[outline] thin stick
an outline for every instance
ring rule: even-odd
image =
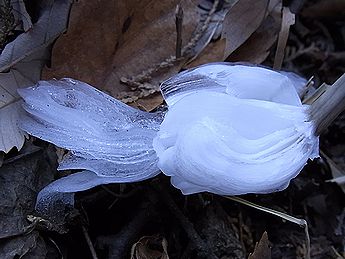
[[[175,21],[177,38],[176,41],[176,58],[180,58],[181,57],[182,49],[182,32],[183,14],[183,10],[181,6],[179,5],[177,5],[175,15],[176,19]]]
[[[303,99],[303,104],[307,104],[311,105],[312,104],[322,95],[323,95],[330,86],[324,83],[322,85],[318,87],[316,91],[309,97],[304,100]]]
[[[345,74],[344,74],[331,86],[317,99],[311,104],[309,112],[311,120],[315,122],[315,134],[320,135],[336,118],[345,108]]]
[[[304,228],[305,232],[306,244],[306,253],[305,257],[306,259],[310,259],[310,239],[308,229],[307,221],[303,219],[296,218],[292,216],[285,213],[268,208],[261,206],[238,197],[232,196],[223,196],[224,198],[232,200],[256,209],[279,217],[296,224]]]
[[[276,70],[280,70],[282,66],[286,44],[288,39],[290,26],[294,24],[295,22],[295,14],[291,13],[288,7],[284,7],[283,9],[281,29],[278,36],[278,40],[277,47],[275,55],[273,68]]]
[[[97,255],[91,240],[86,228],[84,227],[86,226],[82,225],[82,230],[87,243],[91,253],[93,259],[98,259]]]

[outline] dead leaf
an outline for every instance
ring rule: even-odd
[[[184,13],[183,30],[183,44],[187,43],[194,30],[198,20],[197,5],[188,0],[161,1],[159,2],[150,0],[140,1],[135,0],[127,1],[114,1],[104,0],[100,1],[80,1],[73,5],[67,34],[61,36],[54,46],[52,58],[52,68],[44,71],[44,78],[51,78],[72,77],[89,83],[109,93],[113,96],[117,96],[120,92],[129,90],[126,85],[120,83],[121,78],[129,78],[137,76],[146,70],[163,62],[168,58],[175,54],[175,6],[180,3]],[[161,71],[171,70],[171,66]],[[176,67],[173,73],[180,69]]]
[[[213,42],[209,43],[206,47],[201,53],[198,57],[198,58],[194,60],[186,66],[184,68],[188,69],[194,67],[204,64],[212,62],[223,61],[224,56],[224,52],[226,43],[226,39],[220,39],[220,40]]]
[[[282,20],[281,29],[279,33],[278,42],[276,51],[275,55],[273,68],[279,70],[280,70],[283,62],[285,50],[286,45],[289,33],[290,27],[292,25],[295,23],[295,14],[291,13],[288,7],[284,7],[283,9]]]
[[[16,64],[36,52],[46,48],[51,43],[64,31],[67,19],[67,15],[69,10],[70,4],[68,0],[60,1],[57,3],[51,0],[52,1],[45,1],[42,8],[40,17],[38,21],[31,30],[18,36],[13,42],[7,44],[0,56],[0,72],[6,72]]]
[[[131,251],[131,259],[169,259],[167,248],[168,245],[166,239],[158,236],[144,236],[140,238],[138,242],[133,245]],[[158,250],[151,247],[151,246],[161,248]]]
[[[265,17],[269,2],[268,0],[250,1],[252,0],[239,0],[230,10],[227,14],[224,20],[223,26],[222,37],[226,39],[226,44],[224,56],[224,60],[227,57],[246,41],[256,30],[260,26],[263,21]]]
[[[69,20],[68,29],[66,33],[60,36],[54,45],[52,52],[51,68],[44,69],[42,75],[43,79],[47,79],[69,77],[75,78],[86,82],[98,87],[102,85],[104,78],[104,72],[105,68],[111,61],[121,34],[121,29],[126,29],[125,20],[124,16],[131,17],[130,8],[131,3],[125,4],[125,1],[114,1],[102,0],[100,1],[82,1],[74,2],[71,9]],[[127,23],[131,20],[129,17]]]
[[[269,245],[269,242],[267,232],[265,231],[262,236],[260,240],[255,246],[254,252],[249,255],[248,259],[270,259],[271,257],[271,249]]]
[[[220,39],[213,43],[212,40],[220,38],[225,17],[229,11],[234,5],[239,0],[231,0],[222,2],[220,6],[215,6],[216,1],[211,2],[206,0],[201,0],[199,6],[201,6],[201,21],[206,21],[204,20],[210,19],[208,26],[204,34],[196,44],[194,56],[189,60],[186,67],[190,68],[194,66],[190,62],[197,64],[209,63],[205,60],[211,59],[209,62],[216,61],[221,61],[223,60],[225,44],[225,39]],[[214,13],[211,18],[209,13],[212,8],[216,8]],[[198,59],[198,61],[194,62],[195,59]]]
[[[269,55],[270,49],[277,39],[281,24],[282,2],[281,0],[271,0],[268,9],[269,14],[257,30],[238,48],[226,59],[229,61],[235,62],[242,61],[258,64],[262,63]]]
[[[64,31],[66,25],[68,12],[70,4],[68,0],[56,2],[56,1],[45,2],[42,8],[40,17],[38,21],[31,30],[18,36],[14,41],[6,45],[0,57],[0,151],[7,152],[14,147],[21,148],[24,142],[24,133],[18,128],[17,123],[19,116],[20,99],[16,91],[20,87],[24,87],[35,84],[40,78],[41,69],[46,62],[49,52],[48,47],[54,41],[56,37]]]
[[[248,62],[258,64],[262,63],[267,57],[269,55],[270,49],[277,39],[281,24],[282,2],[281,0],[271,0],[268,7],[268,15],[256,31],[226,59],[227,61],[236,62]],[[214,42],[210,42],[197,58],[192,62],[188,64],[185,68],[189,68],[211,62],[224,61],[225,41],[227,40],[224,38]]]
[[[163,103],[163,101],[162,97],[160,93],[156,93],[147,98],[145,98],[139,99],[135,102],[131,104],[132,107],[136,107],[140,109],[142,109],[149,112],[154,110],[157,107]]]
[[[25,218],[34,211],[35,200],[38,192],[41,188],[51,181],[53,177],[50,163],[44,153],[37,152],[13,161],[5,163],[0,169],[0,204],[1,208],[0,215],[0,237],[1,241],[0,246],[0,258],[24,258],[25,255],[28,258],[44,258],[47,251],[45,243],[36,230],[32,228],[30,222]]]
[[[0,150],[6,153],[10,151],[15,146],[18,150],[21,149],[24,143],[26,134],[18,128],[17,123],[21,109],[21,105],[19,101],[18,101],[1,108],[0,113],[0,132],[1,136],[0,141]],[[0,79],[1,82],[1,76]]]

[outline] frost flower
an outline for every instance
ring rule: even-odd
[[[309,158],[318,157],[318,139],[314,134],[313,123],[309,121],[307,107],[301,104],[298,92],[305,83],[302,79],[293,74],[275,72],[264,68],[239,65],[230,66],[225,64],[210,64],[177,75],[162,84],[162,89],[169,107],[156,138],[154,140],[154,148],[159,158],[158,166],[163,173],[171,177],[171,183],[185,194],[207,191],[218,194],[231,195],[250,193],[267,193],[281,190],[287,187],[290,180],[296,176],[304,166]]]
[[[161,171],[171,177],[171,183],[185,194],[207,191],[218,194],[231,195],[250,193],[267,193],[281,190],[287,187],[290,180],[297,175],[309,159],[318,158],[318,137],[314,135],[314,123],[310,121],[306,106],[301,103],[298,93],[304,90],[305,80],[292,73],[277,72],[261,67],[224,63],[213,63],[183,72],[164,82],[161,86],[161,90],[168,107],[168,113],[148,113],[132,108],[84,83],[73,79],[68,79],[39,82],[36,86],[18,91],[25,101],[23,106],[26,112],[20,122],[21,128],[31,134],[61,147],[71,150],[71,154],[60,164],[59,169],[85,169],[87,170],[57,180],[41,191],[38,198],[37,206],[43,210],[57,199],[72,204],[73,200],[70,193],[87,189],[101,184],[139,181],[153,177]]]

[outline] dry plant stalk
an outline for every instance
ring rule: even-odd
[[[306,250],[305,257],[306,259],[310,259],[310,238],[309,234],[307,221],[303,219],[296,218],[292,216],[285,213],[261,206],[238,197],[234,196],[223,196],[224,198],[232,200],[264,212],[277,216],[283,219],[296,224],[304,228],[305,232],[306,244]]]
[[[288,7],[284,7],[283,9],[282,16],[282,23],[278,38],[277,49],[275,55],[273,69],[280,70],[283,62],[285,49],[289,34],[290,26],[294,24],[295,22],[295,14],[291,13]]]
[[[315,131],[315,135],[320,135],[336,118],[345,108],[345,74],[343,74],[334,84],[328,87],[324,93],[311,104],[309,112],[311,120],[313,120],[316,126]]]
[[[182,53],[182,32],[183,26],[182,28],[183,18],[183,10],[181,6],[179,4],[176,8],[175,16],[176,20],[175,19],[176,29],[177,38],[176,41],[176,58],[180,58]]]

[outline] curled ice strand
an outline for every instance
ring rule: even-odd
[[[162,114],[147,113],[130,107],[83,82],[71,79],[61,79],[63,80],[40,81],[36,86],[17,90],[24,100],[23,108],[26,112],[19,122],[19,126],[28,133],[34,136],[50,142],[60,147],[70,150],[71,154],[61,162],[59,169],[85,169],[93,172],[93,177],[82,181],[85,184],[77,184],[76,180],[84,179],[85,174],[71,175],[63,178],[47,187],[39,194],[36,207],[42,212],[47,205],[52,208],[55,201],[63,199],[65,203],[70,204],[74,195],[62,193],[70,193],[84,190],[100,184],[109,183],[138,182],[153,177],[160,172],[157,166],[158,158],[153,148],[152,143],[162,120]]]
[[[70,79],[42,81],[33,87],[20,90],[26,112],[20,123],[22,129],[35,136],[61,147],[71,150],[71,155],[60,164],[59,169],[85,169],[86,171],[60,179],[42,190],[37,200],[37,208],[48,208],[58,199],[63,199],[70,205],[73,197],[71,193],[87,189],[100,184],[132,182],[139,181],[153,177],[161,171],[171,177],[172,184],[186,194],[208,191],[216,194],[235,195],[250,193],[266,193],[283,190],[305,165],[308,159],[318,158],[318,138],[314,133],[314,124],[310,121],[307,111],[308,106],[302,105],[299,95],[303,90],[306,80],[292,73],[274,71],[263,67],[224,63],[212,63],[182,72],[162,83],[161,90],[168,107],[168,113],[149,113],[134,109],[82,82]]]
[[[20,119],[20,127],[27,132],[32,135],[55,144],[60,147],[71,150],[72,155],[60,165],[65,169],[89,169],[100,175],[117,177],[122,174],[126,175],[126,181],[136,181],[150,177],[159,171],[156,165],[157,158],[152,146],[152,139],[155,137],[162,119],[161,115],[148,113],[132,108],[94,88],[85,83],[70,79],[41,81],[34,87],[18,90],[25,102],[23,106],[28,114]],[[141,171],[146,171],[147,176],[142,175]],[[141,168],[140,172],[136,171]]]

